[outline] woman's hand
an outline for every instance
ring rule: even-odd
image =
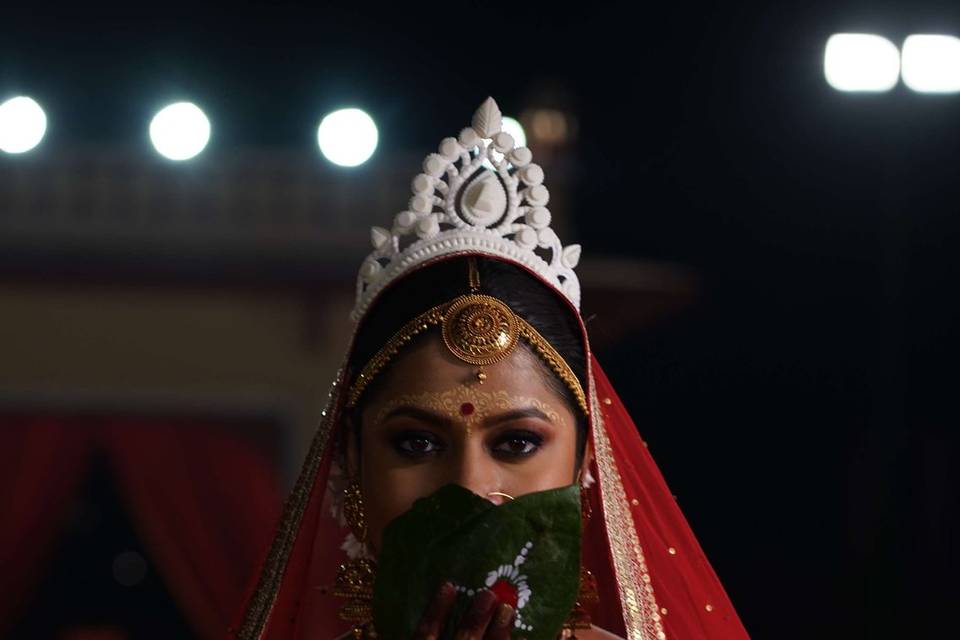
[[[510,631],[514,623],[515,611],[509,604],[499,603],[494,593],[488,590],[482,590],[475,596],[455,633],[455,640],[509,640]],[[437,640],[456,601],[458,595],[452,583],[446,581],[439,589],[425,611],[414,635],[414,640]]]

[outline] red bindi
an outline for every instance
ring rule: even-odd
[[[475,409],[474,404],[467,402],[461,405],[460,410],[461,415],[468,416],[474,413]]]

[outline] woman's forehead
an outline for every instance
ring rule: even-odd
[[[560,399],[553,388],[547,384],[536,357],[525,348],[517,348],[505,359],[495,364],[483,366],[484,379],[481,383],[477,375],[480,367],[466,363],[449,352],[438,333],[432,332],[405,347],[398,355],[383,374],[383,384],[371,400],[371,407],[384,405],[392,397],[402,394],[414,394],[428,392],[442,392],[463,387],[489,393],[502,392],[517,396],[527,396],[556,403]]]

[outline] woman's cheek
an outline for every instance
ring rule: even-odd
[[[406,469],[404,473],[385,473],[367,483],[364,502],[370,506],[366,509],[369,541],[376,552],[380,549],[383,529],[394,519],[409,510],[415,500],[430,494],[434,490],[426,486],[425,480],[411,469]]]
[[[516,496],[561,487],[570,483],[569,473],[563,465],[546,460],[539,460],[520,465],[510,466],[505,469],[502,476],[505,490]]]

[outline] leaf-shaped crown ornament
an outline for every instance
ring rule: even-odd
[[[406,209],[396,215],[391,228],[373,227],[371,231],[373,250],[361,265],[357,280],[355,305],[350,318],[360,321],[371,302],[384,287],[418,265],[441,256],[461,254],[486,254],[525,266],[538,274],[579,309],[580,285],[574,270],[580,258],[580,245],[563,246],[550,225],[549,192],[543,184],[544,172],[540,166],[532,162],[532,152],[526,147],[516,147],[513,137],[502,129],[502,115],[493,97],[488,97],[474,114],[471,126],[463,129],[457,137],[443,138],[436,153],[429,154],[412,182],[412,196]]]

